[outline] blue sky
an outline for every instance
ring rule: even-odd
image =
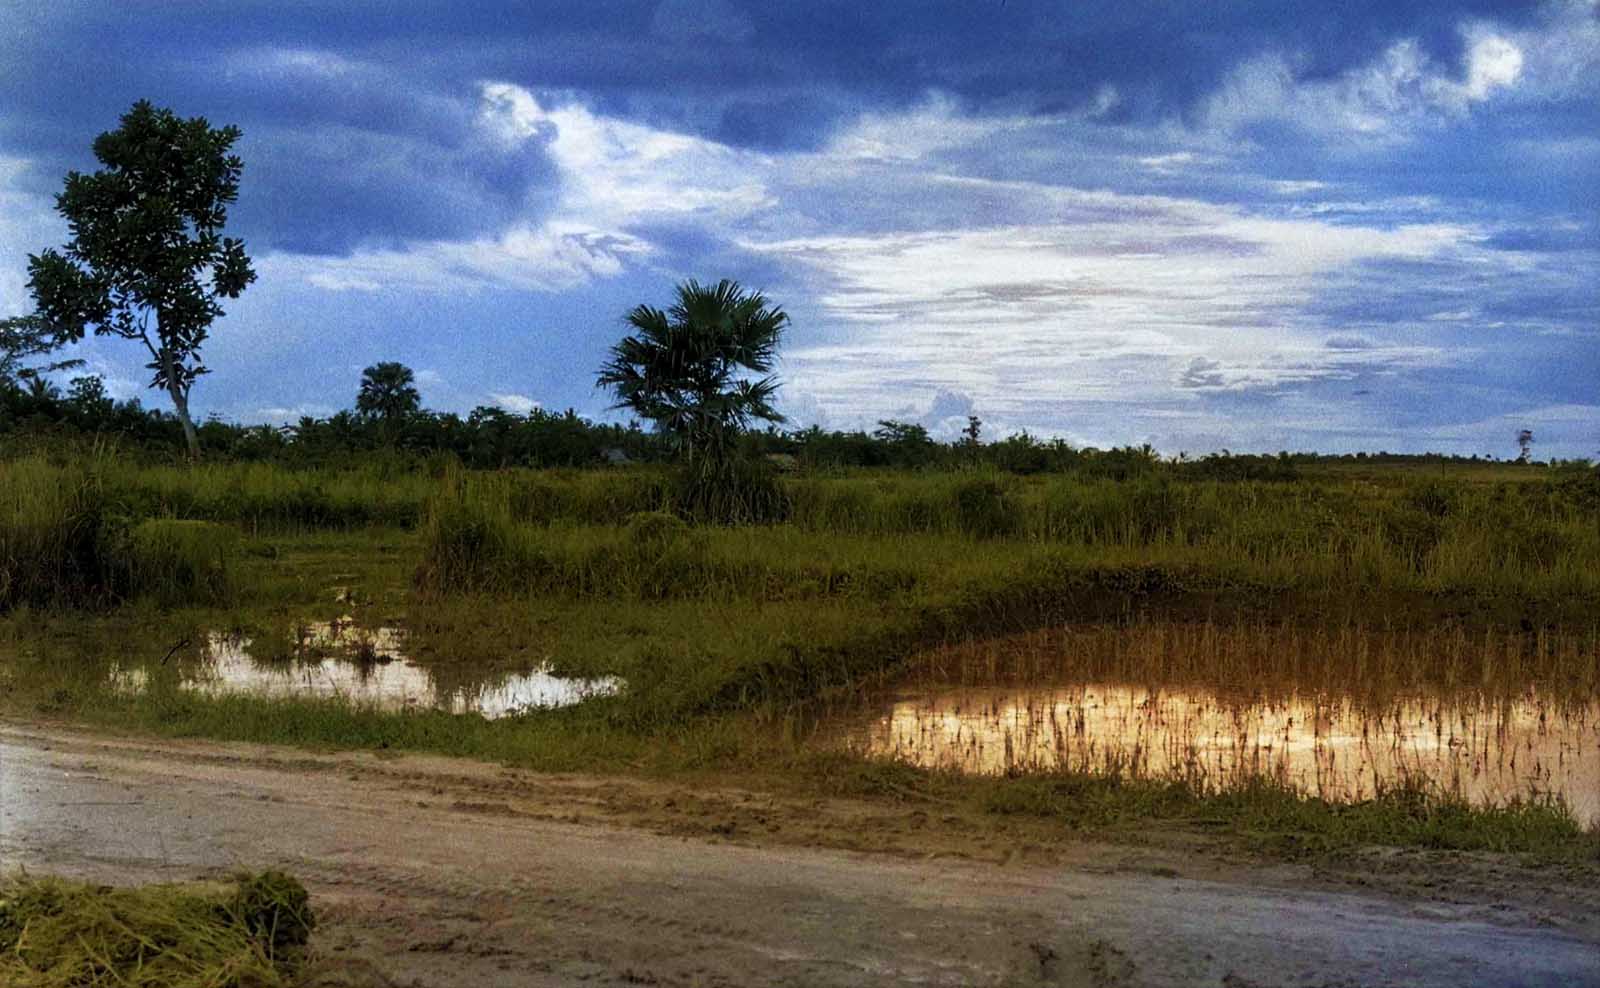
[[[1600,15],[1596,0],[1412,2],[881,2],[691,0],[425,4],[168,0],[160,4],[0,1],[0,316],[27,311],[26,256],[66,237],[51,203],[66,170],[93,168],[88,145],[139,97],[243,129],[244,186],[229,225],[251,249],[260,278],[215,327],[195,407],[239,420],[279,422],[349,406],[364,365],[395,358],[415,368],[428,405],[463,412],[478,404],[605,412],[592,377],[634,303],[665,301],[679,279],[734,277],[782,302],[794,320],[783,357],[783,407],[795,423],[852,428],[893,416],[950,434],[974,412],[994,437],[1021,429],[1098,446],[1149,442],[1165,452],[1385,449],[1514,455],[1516,429],[1533,428],[1540,457],[1594,457],[1600,449]],[[104,339],[82,349],[113,392],[160,405],[132,348]]]

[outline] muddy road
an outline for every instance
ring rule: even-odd
[[[1531,873],[1491,859],[1376,854],[1333,870],[1242,862],[1170,841],[1140,848],[1071,841],[1026,824],[1008,829],[928,808],[773,796],[722,786],[535,775],[442,758],[307,754],[292,749],[106,737],[41,724],[0,724],[0,866],[114,882],[189,879],[238,868],[284,867],[307,882],[321,917],[312,985],[835,985],[1352,986],[1600,986],[1600,897],[1588,876]]]

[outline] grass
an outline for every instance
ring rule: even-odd
[[[1143,779],[1100,773],[1043,772],[1011,777],[972,776],[915,767],[895,762],[831,755],[814,757],[801,767],[820,789],[840,795],[878,797],[931,805],[968,805],[990,815],[1045,818],[1081,833],[1116,834],[1157,826],[1181,826],[1231,838],[1248,847],[1284,857],[1301,858],[1380,845],[1517,854],[1540,864],[1600,865],[1600,832],[1583,828],[1560,803],[1529,800],[1492,808],[1479,807],[1420,784],[1392,787],[1363,802],[1345,803],[1313,798],[1264,779],[1222,790],[1203,790],[1182,781]]]
[[[315,924],[304,887],[280,872],[238,875],[232,883],[146,886],[120,889],[24,875],[0,879],[0,983],[16,988],[82,988],[101,985],[129,988],[268,988],[291,985],[301,952]]]
[[[334,471],[216,463],[193,470],[37,459],[8,463],[0,488],[16,520],[0,520],[0,611],[0,708],[173,734],[320,746],[428,750],[554,770],[690,772],[723,769],[763,773],[772,784],[828,785],[812,774],[813,756],[770,740],[775,725],[797,722],[891,682],[1072,680],[1284,684],[1332,690],[1511,688],[1534,681],[1585,701],[1599,692],[1595,659],[1600,603],[1600,493],[1586,476],[1530,478],[1527,470],[1451,475],[1365,469],[1291,482],[1186,480],[1160,475],[1122,482],[1068,475],[1022,478],[990,473],[860,473],[783,478],[781,523],[729,526],[694,525],[672,475],[659,469],[463,472],[447,462],[412,471],[387,463]],[[176,685],[193,652],[172,646],[221,629],[276,642],[295,624],[351,613],[368,625],[404,623],[414,656],[448,689],[548,664],[561,674],[623,676],[623,695],[499,722],[427,712],[387,713],[334,702],[201,695]],[[885,775],[901,786],[1080,824],[1145,817],[1312,837],[1326,845],[1367,838],[1458,846],[1594,845],[1547,806],[1468,811],[1434,794],[1387,794],[1359,812],[1278,795],[1170,791],[1154,780],[1058,776],[958,781],[858,759],[832,765],[845,777]],[[110,663],[154,669],[145,693],[121,695],[105,687]]]

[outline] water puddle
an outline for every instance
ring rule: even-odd
[[[457,714],[476,713],[492,720],[534,709],[572,705],[591,698],[618,694],[626,684],[616,677],[572,678],[553,675],[547,667],[460,684],[446,684],[430,669],[414,662],[404,652],[404,631],[393,627],[363,628],[348,620],[307,624],[292,631],[287,642],[259,643],[246,637],[211,632],[201,645],[198,658],[181,663],[177,669],[180,688],[210,695],[241,694],[275,698],[337,698],[354,705],[388,710],[437,709]],[[136,692],[147,687],[152,671],[143,667],[113,667],[110,680],[119,689]]]
[[[1260,776],[1326,799],[1356,802],[1404,782],[1425,782],[1485,806],[1521,797],[1553,795],[1563,797],[1579,820],[1600,827],[1600,702],[1557,703],[1531,690],[1511,698],[1413,696],[1377,703],[1321,693],[1285,695],[1271,699],[1199,689],[1160,689],[1096,683],[1064,688],[961,687],[897,696],[838,726],[831,735],[856,752],[932,768],[991,774],[1054,770],[1121,773],[1150,778],[1181,777],[1219,788]]]

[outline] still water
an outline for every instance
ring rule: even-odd
[[[438,709],[458,714],[473,713],[492,719],[536,709],[571,705],[593,697],[617,694],[626,685],[616,677],[572,678],[553,675],[546,666],[507,675],[444,684],[434,671],[413,661],[406,653],[403,630],[392,627],[362,628],[349,621],[316,622],[296,629],[285,655],[278,649],[259,649],[251,638],[217,633],[207,634],[197,658],[177,666],[179,688],[214,695],[234,693],[279,698],[339,698],[353,705],[389,710]],[[112,668],[111,679],[118,688],[135,691],[146,688],[152,671],[145,667]]]
[[[1219,789],[1258,776],[1331,800],[1358,801],[1403,783],[1423,783],[1483,805],[1532,796],[1560,796],[1581,821],[1600,827],[1600,702],[1556,702],[1531,689],[1513,697],[1401,695],[1381,702],[1320,693],[1288,692],[1270,697],[1201,689],[1166,689],[1104,683],[1066,687],[960,687],[893,696],[840,729],[845,745],[868,756],[893,758],[924,767],[988,774],[1049,770],[1116,772],[1145,777],[1180,777]]]

